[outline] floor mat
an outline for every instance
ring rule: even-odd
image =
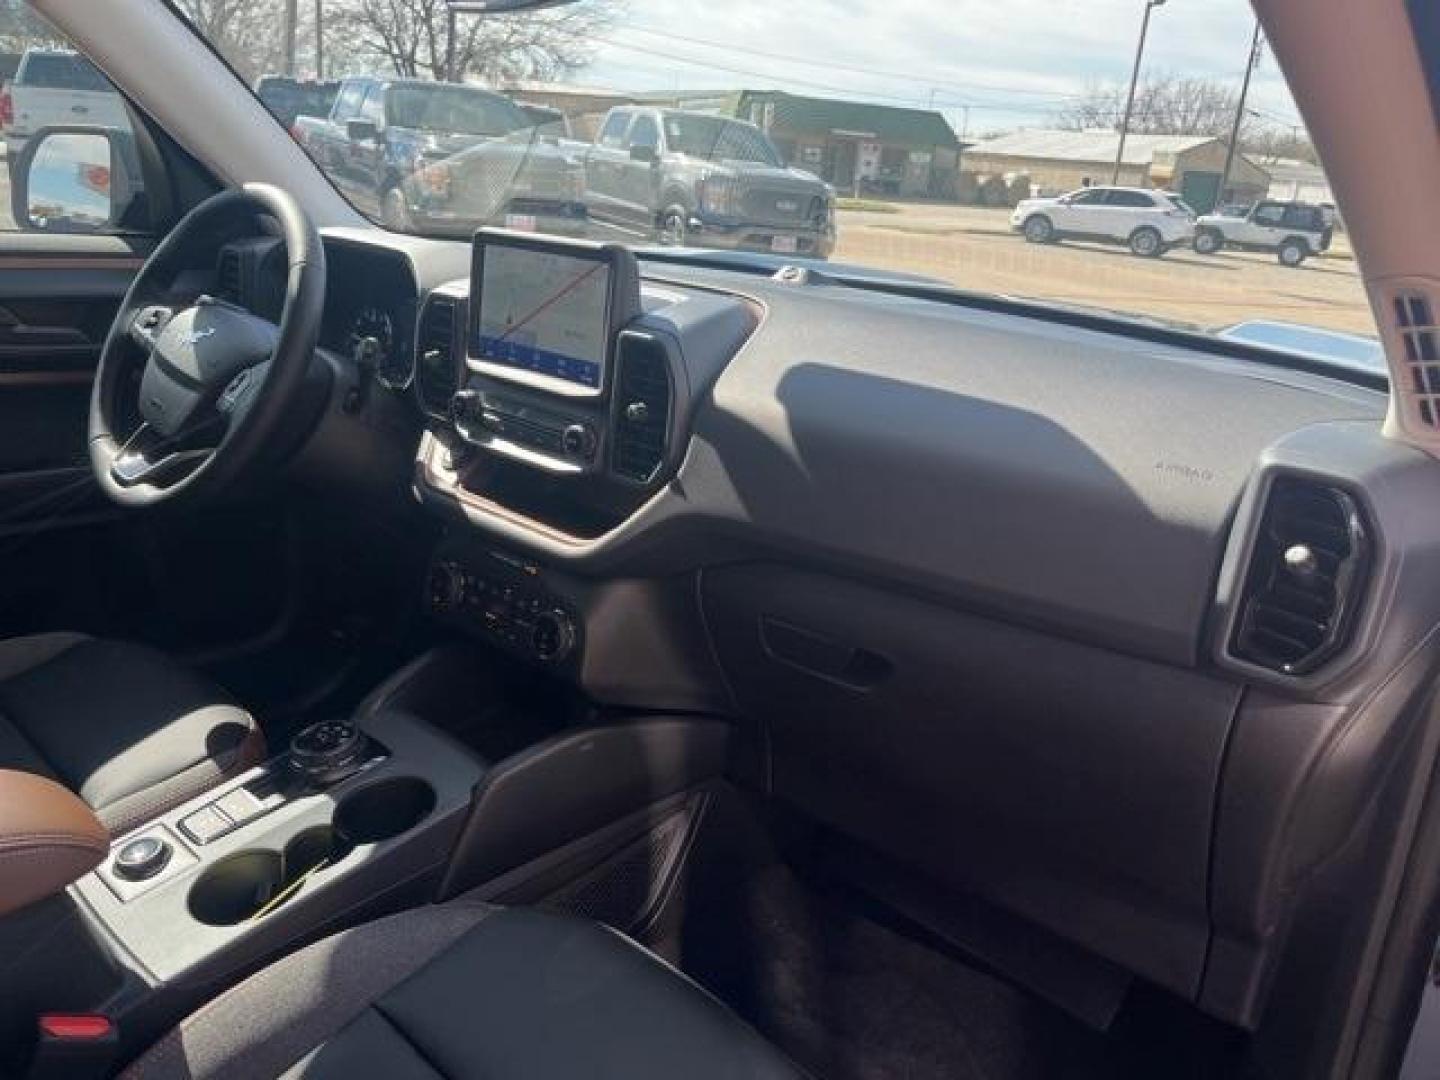
[[[1235,1059],[1189,1029],[1189,1017],[1176,1021],[1172,1009],[1142,994],[1138,1014],[1128,1007],[1111,1036],[1096,1032],[1035,996],[887,922],[885,913],[848,889],[817,884],[786,862],[767,856],[765,841],[721,802],[706,836],[698,846],[674,925],[658,947],[816,1076],[833,1080],[1035,1080],[1157,1076],[1193,1078],[1236,1075]]]

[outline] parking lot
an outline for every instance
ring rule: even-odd
[[[1175,249],[1161,259],[1141,259],[1120,247],[1071,242],[1054,245],[1031,245],[1008,229],[1009,210],[895,202],[888,212],[841,210],[836,260],[933,276],[969,289],[1043,298],[1130,311],[1216,327],[1254,318],[1281,320],[1345,331],[1374,334],[1374,324],[1357,270],[1342,236],[1331,253],[1290,270],[1279,265],[1272,254],[1228,252],[1203,257],[1187,249]]]
[[[1052,245],[1031,245],[1009,230],[1007,209],[893,202],[884,210],[840,210],[837,261],[901,270],[938,278],[968,289],[1050,299],[1154,315],[1216,328],[1253,317],[1288,321],[1373,335],[1374,326],[1355,265],[1341,236],[1331,253],[1291,270],[1280,266],[1271,255],[1228,251],[1205,257],[1186,249],[1175,250],[1160,259],[1139,259],[1123,248],[1074,242]],[[9,177],[0,146],[0,228],[12,229]]]

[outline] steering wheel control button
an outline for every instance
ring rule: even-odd
[[[158,874],[170,860],[173,852],[169,843],[157,836],[144,836],[127,842],[119,848],[114,859],[113,868],[117,877],[136,882],[146,880]]]

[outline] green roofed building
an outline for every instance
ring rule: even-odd
[[[962,144],[947,119],[937,111],[795,95],[776,91],[743,90],[726,102],[725,113],[751,122],[765,130],[788,164],[817,174],[844,194],[877,194],[945,198],[953,197]]]

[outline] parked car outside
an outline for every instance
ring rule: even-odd
[[[1282,265],[1293,267],[1301,265],[1307,257],[1318,255],[1329,248],[1333,235],[1333,220],[1322,207],[1304,203],[1267,200],[1255,204],[1242,218],[1216,214],[1202,216],[1197,222],[1193,245],[1196,252],[1207,255],[1214,254],[1228,246],[1242,250],[1274,252]]]
[[[0,94],[0,127],[4,132],[7,154],[12,161],[16,158],[30,137],[41,128],[70,125],[82,125],[106,128],[127,128],[129,123],[122,98],[105,77],[88,59],[73,51],[35,47],[25,50],[11,84]]]
[[[621,107],[610,110],[586,156],[586,201],[591,218],[667,245],[711,247],[792,254],[823,259],[831,255],[836,239],[833,189],[808,171],[787,167],[766,135],[752,124],[711,114],[657,108]]]
[[[265,75],[256,82],[256,96],[287,128],[300,116],[325,117],[329,115],[340,86],[339,80],[301,80],[281,75]]]
[[[1051,243],[1068,238],[1123,244],[1140,257],[1159,257],[1172,248],[1193,241],[1196,217],[1192,209],[1175,193],[1132,187],[1088,187],[1053,198],[1030,198],[1017,203],[1010,220],[1011,228],[1033,243]]]
[[[291,130],[302,147],[321,163],[343,194],[391,229],[467,236],[482,224],[572,234],[582,230],[586,219],[583,165],[545,139],[523,110],[508,98],[478,87],[413,79],[366,77],[344,79],[328,118],[298,116]]]

